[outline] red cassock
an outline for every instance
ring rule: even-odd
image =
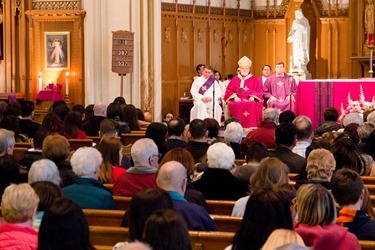
[[[250,75],[243,78],[241,75],[233,77],[232,79],[227,87],[224,99],[228,105],[229,111],[231,117],[235,117],[239,119],[243,128],[257,127],[262,120],[263,113],[262,110],[262,83],[257,77]],[[242,100],[238,102],[234,101],[236,96]],[[255,100],[249,100],[252,96]]]

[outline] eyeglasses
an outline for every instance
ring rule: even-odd
[[[156,155],[151,155],[158,158],[159,159],[160,159],[162,155],[160,154],[154,154]]]

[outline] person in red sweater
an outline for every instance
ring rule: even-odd
[[[298,214],[298,221],[295,226],[295,230],[302,238],[306,245],[316,250],[342,250],[346,249],[357,250],[361,249],[357,238],[354,234],[350,233],[346,227],[341,227],[336,224],[336,211],[335,204],[331,195],[326,188],[318,184],[305,184],[300,187],[297,193],[296,200],[296,211]]]
[[[272,149],[276,147],[275,140],[275,132],[277,125],[279,121],[279,111],[276,109],[272,108],[268,108],[264,110],[264,119],[257,128],[249,132],[245,140],[251,143],[257,142],[261,142],[265,144],[267,148]]]
[[[137,192],[143,189],[156,186],[156,174],[158,165],[158,161],[160,157],[158,149],[155,143],[152,139],[147,138],[143,138],[136,141],[133,145],[131,149],[131,156],[134,162],[134,167],[129,168],[126,173],[120,175],[114,184],[113,189],[113,195],[124,196],[133,196]]]
[[[0,249],[8,249],[19,250],[26,249],[33,250],[38,248],[38,234],[32,227],[33,222],[39,201],[39,199],[32,187],[28,184],[12,184],[6,188],[2,197],[1,208],[2,206],[2,214],[5,222],[0,224]]]

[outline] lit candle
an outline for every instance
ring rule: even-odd
[[[290,72],[292,72],[292,66],[293,68],[292,62],[293,58],[294,57],[290,56]]]
[[[69,72],[66,72],[66,79],[65,83],[66,95],[69,95]]]
[[[367,43],[368,47],[374,47],[374,34],[373,33],[369,33],[368,36],[368,42],[367,40],[368,44]]]
[[[42,74],[43,73],[39,72],[38,84],[38,88],[40,92],[42,89],[42,76],[41,78]]]

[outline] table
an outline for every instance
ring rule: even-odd
[[[360,86],[362,86],[365,98],[365,100],[370,102],[375,94],[375,80],[369,79],[331,79],[329,80],[310,80],[302,81],[298,84],[296,102],[296,111],[297,115],[306,115],[311,119],[314,129],[318,127],[324,120],[323,115],[325,109],[329,107],[336,107],[341,115],[341,103],[346,108],[348,104],[348,92],[353,101],[359,100],[360,90]]]
[[[52,101],[56,102],[54,101],[64,100],[64,98],[61,94],[61,90],[40,90],[36,98],[38,100],[44,101],[48,100]]]

